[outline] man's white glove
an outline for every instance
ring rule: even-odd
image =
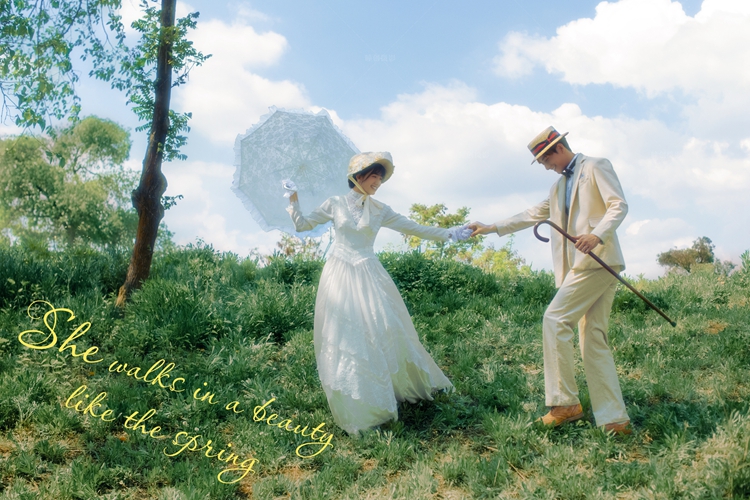
[[[468,225],[469,224],[461,226],[455,226],[449,229],[448,230],[450,239],[455,242],[467,240],[471,235],[473,231],[469,228]]]
[[[284,179],[286,180],[282,180],[282,186],[286,191],[284,195],[285,199],[290,197],[295,193],[296,193],[298,189],[295,183],[289,179]]]

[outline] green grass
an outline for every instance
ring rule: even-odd
[[[58,499],[391,498],[612,498],[750,498],[750,268],[725,278],[706,265],[687,275],[672,274],[657,280],[632,281],[679,324],[673,329],[624,288],[616,293],[609,335],[635,434],[623,437],[608,436],[594,426],[580,362],[578,380],[587,419],[558,429],[545,429],[533,421],[544,412],[541,336],[541,315],[555,291],[550,273],[520,272],[494,276],[457,262],[425,260],[420,254],[382,254],[380,258],[400,288],[423,343],[457,388],[455,393],[399,408],[399,419],[354,440],[334,426],[317,376],[312,345],[312,324],[316,286],[323,263],[275,258],[265,267],[201,245],[157,254],[150,279],[122,313],[113,307],[114,294],[123,279],[128,255],[80,250],[38,256],[18,248],[0,248],[0,498]],[[27,349],[17,340],[20,331],[45,327],[27,316],[26,309],[36,299],[75,311],[73,322],[60,312],[57,325],[58,345],[80,324],[90,321],[91,327],[77,342],[78,352],[97,345],[102,363],[88,364],[68,351]],[[256,472],[233,484],[221,484],[216,477],[226,466],[216,459],[190,450],[169,458],[164,452],[178,432],[213,440],[214,452],[230,449],[241,459],[257,458]],[[310,439],[253,420],[252,409],[273,397],[272,412],[303,426],[324,423],[334,446],[307,460],[297,456],[294,449]],[[92,399],[102,391],[107,393],[103,407],[121,416],[109,423],[64,406],[69,395],[84,383]],[[107,369],[114,360],[145,371],[160,360],[175,363],[165,388]],[[161,427],[162,440],[122,426],[126,415],[157,410],[143,428]],[[196,388],[213,393],[216,405],[193,398]],[[175,377],[184,378],[181,393],[168,390]],[[224,408],[232,400],[242,414]]]

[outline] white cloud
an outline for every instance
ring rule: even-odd
[[[246,255],[254,248],[258,248],[264,253],[272,253],[275,242],[280,238],[277,231],[263,232],[253,220],[240,201],[230,189],[235,167],[227,165],[197,161],[189,161],[178,165],[165,163],[164,171],[169,183],[166,195],[170,196],[183,195],[183,199],[165,213],[164,221],[176,235],[175,239],[178,244],[185,244],[193,242],[199,238],[213,245],[217,250],[234,252],[242,256]]]
[[[468,205],[471,209],[471,218],[488,223],[513,215],[544,199],[556,176],[537,165],[529,165],[532,157],[527,148],[528,140],[550,124],[570,133],[568,138],[574,150],[592,156],[602,156],[611,160],[620,179],[631,209],[631,217],[639,217],[635,223],[628,221],[620,231],[629,271],[654,277],[663,272],[656,263],[656,254],[705,234],[716,238],[729,233],[726,217],[745,204],[750,185],[750,159],[728,155],[731,143],[700,139],[677,131],[654,119],[608,118],[584,115],[578,106],[568,103],[548,114],[505,103],[487,104],[477,101],[475,91],[464,84],[455,82],[449,86],[427,85],[422,93],[399,95],[397,100],[382,108],[380,118],[344,121],[342,128],[361,150],[387,150],[393,154],[396,170],[394,175],[378,194],[378,198],[405,214],[412,203],[445,203],[450,211]],[[522,255],[539,266],[550,267],[549,248],[525,233],[516,237],[516,244]],[[707,216],[713,217],[710,224],[694,222]],[[679,212],[681,217],[665,217],[659,214]],[[398,238],[388,237],[382,241],[393,242]]]
[[[132,36],[136,34],[136,30],[132,27],[132,23],[143,17],[143,10],[140,5],[140,0],[122,0],[119,12],[127,36]],[[191,5],[183,2],[177,2],[175,13],[177,19],[184,17],[188,14],[197,11]]]
[[[200,23],[193,37],[195,45],[203,54],[213,54],[202,66],[194,68],[190,74],[190,81],[174,93],[178,108],[194,113],[191,125],[195,131],[208,137],[212,142],[222,145],[232,145],[237,134],[242,133],[256,122],[260,116],[268,112],[268,107],[274,105],[280,108],[304,108],[310,105],[304,87],[300,84],[286,80],[274,81],[258,75],[255,70],[277,64],[288,47],[285,37],[274,32],[259,33],[251,26],[240,20],[227,24],[220,20],[212,19]]]
[[[623,253],[626,257],[627,274],[634,275],[643,274],[649,278],[653,278],[664,273],[665,269],[657,263],[656,255],[676,247],[680,248],[689,247],[698,236],[696,228],[691,224],[680,218],[656,219],[637,220],[630,222],[625,222],[625,235],[620,237]]]
[[[463,84],[455,83],[450,87],[427,86],[423,93],[398,96],[396,101],[384,107],[380,119],[354,120],[343,124],[344,130],[362,150],[390,150],[394,155],[397,174],[390,189],[402,195],[416,192],[429,199],[460,203],[468,197],[479,200],[517,192],[520,188],[538,191],[539,186],[554,180],[537,165],[528,167],[531,158],[526,142],[551,123],[561,131],[570,131],[568,138],[573,148],[590,156],[603,156],[611,159],[628,194],[641,196],[664,208],[677,208],[697,205],[711,212],[722,212],[743,202],[750,187],[750,158],[729,156],[729,143],[699,139],[681,134],[657,121],[584,116],[576,104],[564,104],[549,114],[536,112],[526,107],[500,103],[489,105],[476,101],[474,92]]]
[[[664,272],[656,263],[656,255],[675,246],[689,246],[696,237],[706,234],[716,241],[725,240],[727,252],[739,254],[750,241],[744,233],[731,242],[732,224],[750,224],[746,193],[750,190],[750,142],[744,126],[736,126],[734,135],[717,133],[731,127],[729,117],[741,124],[749,112],[748,71],[740,62],[749,49],[737,40],[737,28],[750,18],[747,1],[706,0],[697,16],[687,17],[679,4],[665,0],[624,0],[598,5],[596,18],[574,21],[560,28],[552,39],[510,33],[497,64],[505,75],[524,75],[537,63],[574,84],[606,83],[637,88],[651,95],[681,89],[696,96],[685,112],[687,120],[674,127],[652,118],[586,116],[576,104],[566,102],[548,114],[510,103],[480,103],[475,89],[457,80],[447,85],[426,84],[421,92],[399,95],[375,118],[343,120],[331,109],[332,119],[362,151],[389,150],[395,158],[396,174],[378,193],[378,198],[405,214],[412,203],[445,203],[450,211],[469,205],[472,219],[490,222],[513,215],[544,199],[557,176],[532,162],[526,143],[549,124],[568,132],[573,150],[612,160],[630,205],[630,215],[619,232],[630,273],[654,277]],[[285,37],[273,32],[259,33],[239,17],[231,25],[214,19],[200,23],[194,39],[201,52],[215,54],[204,66],[193,70],[189,84],[174,93],[179,108],[194,112],[193,129],[219,145],[228,145],[272,106],[320,110],[311,104],[302,85],[288,81],[272,81],[257,74],[264,68],[278,64],[289,47]],[[271,249],[279,234],[261,232],[229,188],[234,169],[226,165],[193,162],[191,168],[170,173],[170,194],[190,195],[191,202],[170,209],[168,225],[203,238],[218,248],[244,254],[254,245]],[[535,267],[551,267],[550,250],[527,231],[515,237],[516,248]],[[398,243],[400,237],[385,230],[377,244]],[[716,34],[725,30],[728,42]]]
[[[233,144],[236,135],[243,132],[255,123],[273,105],[282,108],[300,108],[309,107],[310,103],[304,88],[301,84],[287,80],[276,81],[260,76],[258,71],[278,64],[289,46],[285,37],[272,31],[258,32],[248,23],[252,21],[269,21],[268,17],[245,4],[240,4],[233,22],[229,23],[216,19],[200,19],[195,30],[188,33],[188,38],[193,41],[195,48],[204,54],[211,56],[203,65],[192,69],[187,84],[173,90],[172,96],[176,109],[192,113],[193,117],[190,122],[193,131],[205,136],[211,141],[223,146]],[[135,33],[130,24],[143,15],[136,0],[125,0],[120,11],[129,37]],[[192,6],[178,1],[177,16],[182,17],[195,10]]]
[[[616,86],[633,87],[651,95],[676,89],[691,93],[718,95],[729,90],[736,92],[750,84],[750,69],[741,61],[750,60],[750,46],[747,42],[747,34],[750,30],[750,2],[742,0],[706,0],[696,17],[687,16],[679,3],[668,0],[622,0],[614,3],[602,2],[596,8],[596,16],[573,21],[559,28],[556,35],[550,39],[512,32],[500,43],[501,53],[495,60],[497,73],[511,77],[526,75],[534,65],[543,65],[548,72],[560,73],[564,81],[574,84],[609,83]]]
[[[570,142],[589,154],[603,154],[613,161],[630,201],[633,196],[652,202],[654,210],[684,213],[681,219],[696,224],[693,229],[684,228],[681,243],[675,240],[672,245],[688,245],[701,234],[723,239],[726,253],[739,253],[750,244],[746,233],[732,230],[729,220],[739,228],[749,224],[747,193],[750,188],[750,142],[746,130],[747,117],[750,112],[750,68],[744,61],[749,60],[750,4],[747,0],[705,0],[694,17],[687,16],[678,2],[667,0],[622,0],[600,3],[593,18],[575,20],[557,29],[555,36],[549,38],[513,32],[507,35],[500,45],[501,54],[495,59],[497,73],[507,77],[520,77],[530,74],[537,65],[572,85],[605,84],[636,89],[649,97],[668,95],[677,111],[673,113],[674,123],[668,125],[657,120],[611,119],[580,116],[574,123],[577,133],[591,142],[578,144],[573,136]],[[649,228],[657,227],[653,220],[643,220],[628,228],[636,240]],[[658,231],[651,234],[652,239],[660,235]]]
[[[270,16],[262,12],[252,8],[249,4],[243,3],[236,7],[236,13],[237,17],[247,22],[267,22],[272,20]]]
[[[23,131],[23,129],[15,125],[8,124],[4,124],[0,123],[0,138],[8,136],[20,135]]]
[[[142,11],[140,7],[140,0],[122,0],[121,7],[119,12],[126,34],[130,35],[136,33],[131,24],[142,17]]]

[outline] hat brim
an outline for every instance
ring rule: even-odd
[[[538,162],[539,158],[543,155],[551,148],[556,145],[559,141],[567,135],[568,135],[568,131],[560,135],[555,139],[541,151],[539,152],[531,163],[533,166],[533,163]]]
[[[384,158],[382,158],[376,161],[375,161],[363,168],[356,172],[351,173],[347,174],[352,177],[356,177],[359,173],[365,170],[375,164],[382,164],[385,170],[385,174],[381,182],[381,183],[385,183],[393,174],[395,168],[392,162]]]

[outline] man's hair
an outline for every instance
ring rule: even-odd
[[[386,172],[385,168],[382,164],[378,163],[374,163],[366,168],[359,172],[354,175],[355,179],[360,177],[367,178],[371,173],[375,173],[380,175],[381,177],[385,177]],[[350,189],[355,187],[354,183],[348,179],[348,184]]]
[[[561,143],[567,150],[572,152],[572,150],[569,145],[567,141],[566,137],[562,137],[559,143]]]

